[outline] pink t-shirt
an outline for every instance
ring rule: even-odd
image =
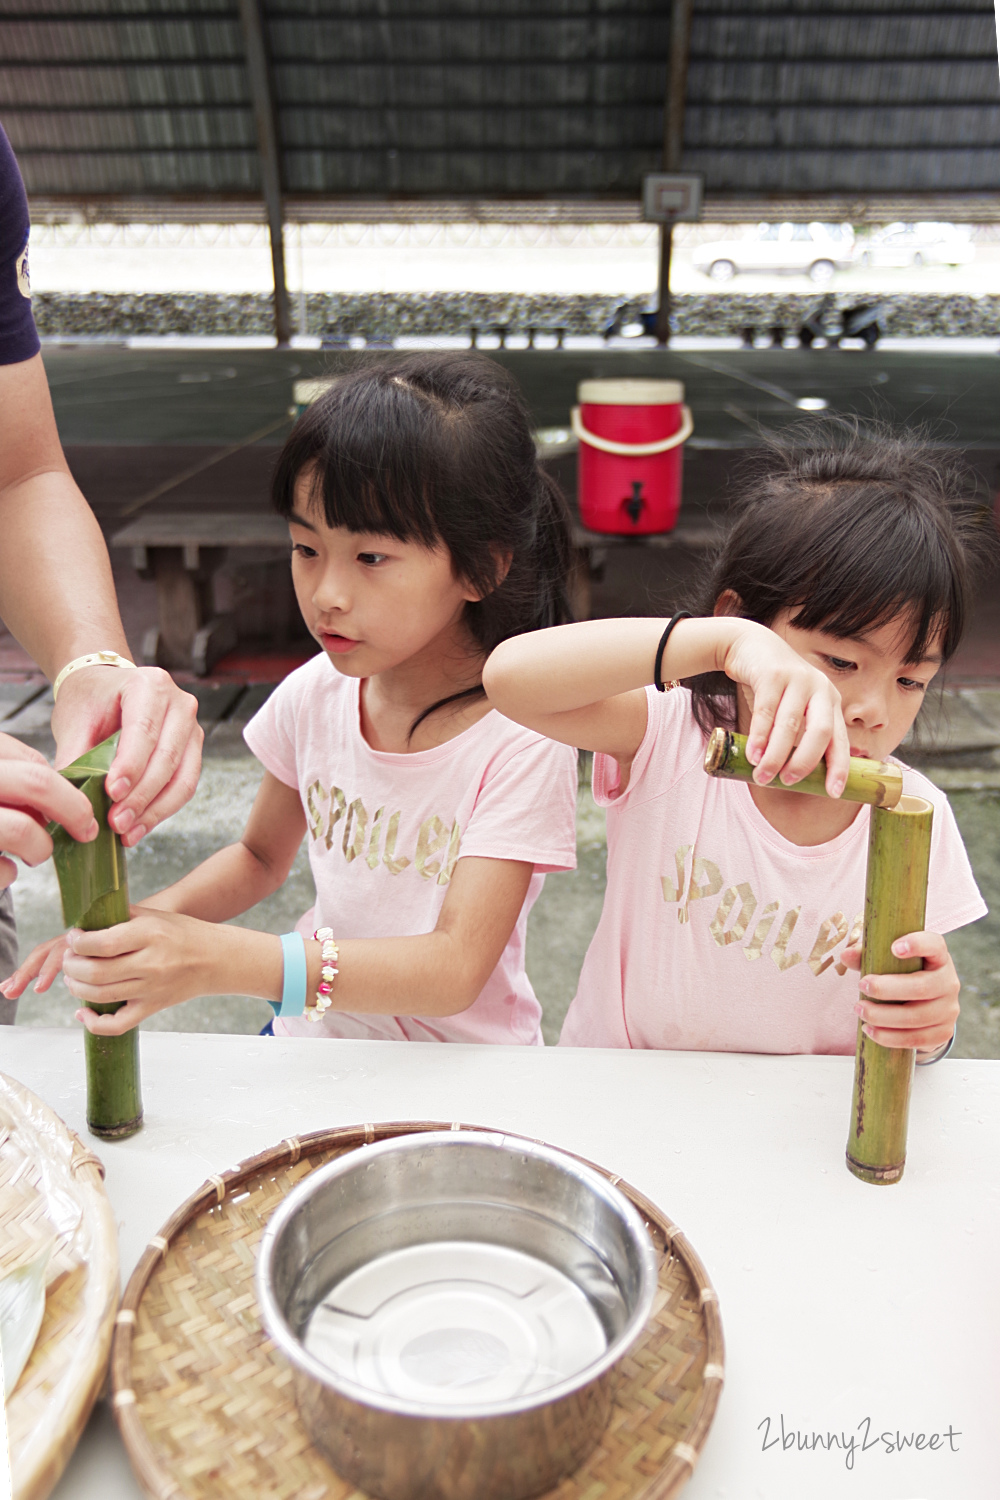
[[[691,712],[691,693],[681,688],[663,694],[647,690],[648,724],[624,793],[617,795],[618,763],[603,755],[594,756],[594,800],[607,807],[608,881],[604,905],[559,1042],[564,1045],[774,1053],[854,1053],[858,976],[839,963],[840,952],[860,935],[865,890],[869,810],[863,806],[848,829],[828,843],[804,848],[788,842],[761,816],[745,783],[708,777],[703,770],[705,739]],[[946,796],[918,773],[904,766],[904,790],[933,802],[934,812],[926,929],[944,934],[986,913]]]
[[[299,791],[306,817],[316,904],[296,925],[305,936],[327,924],[340,939],[424,934],[434,930],[457,860],[473,856],[533,863],[535,868],[521,912],[498,964],[472,1006],[461,1014],[439,1017],[360,1015],[331,1011],[318,1023],[303,1017],[275,1020],[274,1032],[289,1035],[540,1044],[540,1008],[524,967],[527,916],[541,889],[546,871],[572,869],[575,863],[576,752],[508,721],[493,709],[464,732],[436,748],[409,754],[380,752],[369,747],[360,730],[359,680],[340,675],[325,655],[318,655],[285,679],[246,728],[245,737],[253,753],[276,778]]]

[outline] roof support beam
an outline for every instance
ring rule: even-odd
[[[693,0],[673,0],[671,14],[670,44],[664,117],[663,170],[667,172],[679,172],[681,168]],[[664,222],[661,226],[656,335],[658,344],[667,345],[670,337],[670,277],[673,225]]]
[[[238,0],[245,48],[247,71],[251,92],[257,130],[262,185],[269,227],[273,273],[275,335],[278,346],[288,346],[292,335],[291,308],[286,279],[283,238],[284,215],[277,122],[267,45],[260,0]]]

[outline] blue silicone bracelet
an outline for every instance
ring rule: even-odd
[[[280,935],[283,952],[283,985],[281,1002],[276,1007],[276,1014],[283,1017],[299,1016],[304,1013],[307,989],[307,970],[304,940],[299,932]]]

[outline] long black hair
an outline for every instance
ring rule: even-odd
[[[314,503],[321,504],[327,526],[448,548],[456,575],[483,596],[465,607],[465,624],[483,657],[510,636],[570,620],[567,590],[571,553],[568,508],[555,480],[539,464],[527,408],[516,384],[500,366],[482,354],[429,352],[380,358],[342,374],[299,418],[278,460],[272,483],[273,506],[286,519],[294,511],[296,483],[304,473],[312,478]],[[447,702],[483,693],[480,685],[428,707],[412,726]]]
[[[710,615],[727,590],[738,600],[735,613],[768,626],[787,608],[796,627],[846,637],[872,631],[905,614],[913,624],[906,660],[919,662],[932,640],[946,661],[957,650],[966,621],[975,574],[995,548],[990,517],[976,500],[972,475],[958,457],[930,443],[923,431],[896,431],[883,421],[837,416],[795,425],[778,435],[770,435],[743,469],[734,508],[736,517],[699,597],[690,601],[693,614]],[[715,726],[736,727],[736,685],[720,672],[690,679],[695,717],[706,734]]]

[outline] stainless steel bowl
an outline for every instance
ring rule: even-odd
[[[261,1239],[256,1287],[266,1331],[292,1367],[297,1404],[312,1438],[341,1475],[382,1500],[518,1500],[549,1488],[587,1458],[609,1420],[616,1368],[639,1336],[650,1314],[657,1283],[657,1257],[638,1211],[597,1172],[551,1148],[502,1134],[454,1131],[411,1134],[359,1149],[309,1175],[276,1212]]]

